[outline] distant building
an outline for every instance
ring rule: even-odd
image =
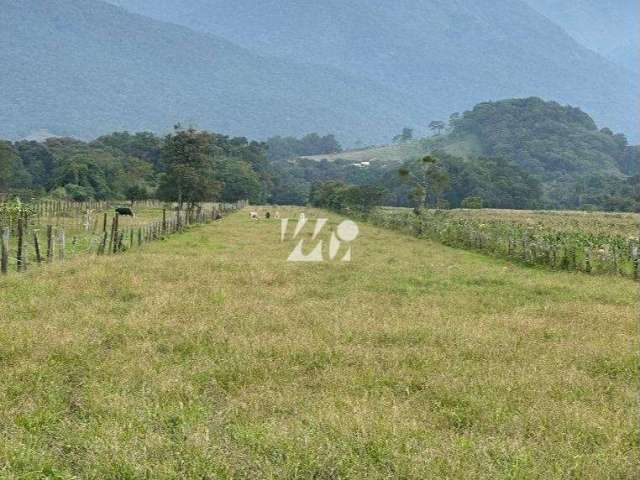
[[[360,168],[365,168],[370,166],[371,164],[371,162],[367,161],[362,161],[364,162],[354,163],[353,166]]]

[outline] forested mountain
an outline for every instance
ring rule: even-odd
[[[434,156],[449,179],[442,193],[449,206],[460,207],[468,196],[480,198],[486,207],[546,208],[622,210],[633,211],[640,207],[639,147],[628,145],[626,137],[607,128],[599,129],[593,119],[580,109],[533,97],[481,103],[463,114],[452,115],[445,133],[412,142],[411,148],[397,148],[381,154],[381,148],[328,155],[334,162],[317,161],[323,157],[281,162],[281,169],[286,173],[281,180],[288,188],[278,188],[285,196],[296,190],[292,186],[306,185],[308,189],[314,181],[339,181],[359,185],[382,185],[388,193],[385,202],[406,205],[409,193],[396,173],[402,164],[416,169],[416,159],[427,154]],[[370,168],[358,164],[357,158],[372,159]]]
[[[311,67],[255,54],[211,34],[200,33],[133,14],[98,0],[0,0],[0,106],[0,137],[21,137],[42,129],[61,135],[92,137],[120,129],[167,131],[177,122],[188,122],[202,128],[259,138],[277,134],[300,134],[310,131],[335,131],[348,140],[384,138],[388,133],[416,120],[418,108],[402,96],[376,84],[329,68]]]
[[[638,147],[628,145],[626,137],[622,134],[616,134],[608,128],[599,129],[591,117],[577,108],[544,101],[538,98],[526,98],[482,103],[453,121],[453,131],[439,142],[445,147],[459,143],[474,146],[476,155],[507,159],[541,180],[544,188],[545,200],[548,204],[565,208],[582,208],[586,204],[608,209],[633,209],[632,192],[638,189],[638,169],[640,158]]]
[[[617,0],[613,2],[604,2],[596,0],[574,0],[568,1],[546,0],[526,0],[531,6],[560,25],[572,36],[582,44],[610,59],[636,72],[640,71],[640,31],[637,27],[640,23],[640,3],[636,0]]]
[[[602,123],[634,136],[637,105],[633,78],[629,73],[579,44],[554,23],[520,0],[322,0],[284,0],[261,2],[250,0],[186,0],[179,2],[164,0],[111,0],[134,11],[219,35],[250,49],[266,54],[308,63],[328,65],[383,84],[413,99],[420,107],[423,114],[422,123],[410,126],[425,127],[429,121],[456,110],[464,110],[482,100],[534,95],[580,106]]]
[[[580,109],[532,97],[482,103],[462,115],[460,119],[453,121],[453,131],[450,136],[453,141],[471,136],[483,155],[510,159],[528,171],[544,178],[553,178],[560,174],[601,173],[620,176],[628,146],[626,136],[615,134],[608,128],[598,129],[593,119]]]

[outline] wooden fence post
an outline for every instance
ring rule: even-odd
[[[53,228],[50,224],[47,227],[47,262],[51,263],[53,260],[54,251],[53,242]]]
[[[591,273],[592,271],[592,263],[591,259],[592,255],[591,248],[587,247],[584,249],[585,255],[585,272],[587,273]]]
[[[59,253],[58,251],[60,261],[64,261],[65,255],[65,234],[64,229],[60,229],[59,238]]]
[[[0,273],[5,274],[9,273],[8,272],[9,248],[9,228],[4,228],[2,231],[1,245],[0,250]]]
[[[107,243],[107,239],[108,235],[107,231],[104,231],[103,234],[102,240],[98,248],[98,255],[104,255]]]
[[[23,218],[18,218],[17,229],[17,271],[20,272],[25,269],[24,258],[24,235]]]
[[[166,236],[167,230],[166,211],[166,209],[163,209],[162,214],[162,234]]]
[[[37,231],[33,230],[33,236],[34,246],[36,258],[37,263],[42,263],[43,259],[41,255],[41,253]]]
[[[115,227],[115,218],[116,217],[112,218],[111,227],[109,237],[108,249],[107,253],[110,254],[112,251],[114,243]]]
[[[114,219],[114,243],[112,253],[116,253],[118,247],[119,231],[119,217],[118,213],[116,213]]]

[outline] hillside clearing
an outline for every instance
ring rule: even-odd
[[[326,154],[311,156],[305,156],[301,158],[317,161],[327,160],[331,162],[339,160],[351,161],[355,163],[365,162],[380,163],[400,163],[405,160],[423,155],[426,151],[423,145],[423,141],[418,140],[407,143],[371,147],[357,150],[350,150],[333,154]]]
[[[280,242],[279,220],[252,222],[243,211],[213,225],[201,227],[118,257],[81,257],[69,263],[0,278],[0,476],[4,478],[447,478],[633,478],[638,467],[636,301],[633,281],[531,269],[365,225],[353,245],[352,263],[293,264],[285,262],[295,242]],[[329,231],[341,218],[331,214]],[[312,217],[326,213],[306,211]]]

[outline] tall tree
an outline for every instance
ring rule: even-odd
[[[400,176],[414,186],[414,189],[411,194],[410,197],[414,205],[414,211],[417,215],[423,207],[426,206],[427,200],[427,193],[430,187],[430,169],[437,164],[437,159],[432,156],[428,155],[419,160],[417,170],[404,167],[399,170]]]
[[[192,129],[183,129],[176,125],[175,132],[166,136],[161,152],[162,161],[166,168],[166,172],[162,177],[158,193],[159,197],[164,200],[177,202],[180,209],[187,203],[192,206],[199,202],[215,200],[220,191],[221,186],[214,178],[213,158],[209,154],[210,134]]]
[[[436,135],[440,135],[442,132],[446,127],[446,126],[445,122],[437,120],[435,120],[429,123],[429,129],[433,131]]]
[[[397,135],[393,138],[393,142],[396,143],[405,143],[410,141],[414,138],[413,137],[414,130],[408,127],[405,127],[399,135]]]
[[[31,187],[31,176],[25,168],[21,159],[10,142],[0,140],[0,193],[5,193],[12,189],[18,188],[19,189]]]

